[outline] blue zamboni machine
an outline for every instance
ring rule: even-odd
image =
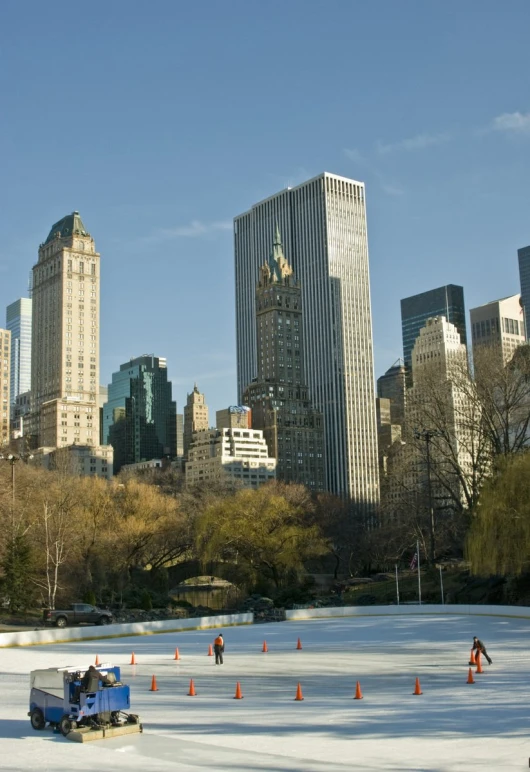
[[[85,668],[72,667],[54,668],[35,670],[30,673],[30,702],[28,715],[33,729],[42,731],[48,723],[70,740],[83,742],[142,732],[142,726],[137,715],[129,713],[130,705],[130,688],[121,682],[120,668],[104,663],[91,672],[91,677],[85,677]]]

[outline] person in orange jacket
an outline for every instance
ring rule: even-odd
[[[222,633],[219,634],[214,641],[215,664],[223,665],[224,641]]]

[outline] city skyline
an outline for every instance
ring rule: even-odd
[[[108,24],[102,26],[98,2],[85,10],[83,40],[68,38],[49,48],[67,6],[60,0],[51,9],[36,5],[28,18],[18,3],[3,8],[3,28],[11,32],[2,49],[4,71],[9,72],[0,137],[4,153],[0,242],[0,302],[3,308],[26,293],[27,277],[43,232],[66,212],[81,210],[103,253],[101,383],[130,356],[153,351],[167,358],[179,408],[196,380],[214,411],[236,401],[235,324],[233,308],[232,217],[249,204],[325,171],[365,182],[369,204],[371,281],[376,376],[382,375],[400,355],[399,299],[450,283],[464,286],[468,309],[519,292],[517,250],[530,243],[527,180],[530,163],[530,112],[526,84],[525,34],[530,18],[529,4],[514,0],[507,15],[495,2],[473,0],[456,10],[436,4],[395,12],[391,3],[378,0],[359,8],[295,0],[281,8],[281,25],[277,13],[237,1],[222,10],[207,1],[199,8],[161,1],[163,14],[133,6],[125,16],[118,7],[105,8]],[[75,117],[75,132],[56,125],[56,105],[49,98],[49,84],[61,81],[64,92],[82,94],[93,120]],[[323,36],[336,41],[336,57],[314,56]],[[180,320],[193,320],[193,332],[183,339],[174,332]],[[277,88],[289,75],[296,84],[296,108],[289,88]],[[351,29],[356,29],[356,58],[351,58]],[[271,56],[270,40],[289,56]],[[236,88],[239,95],[236,108],[226,96]],[[367,62],[363,78],[357,76],[357,62]],[[65,65],[69,61],[80,62],[75,71]]]

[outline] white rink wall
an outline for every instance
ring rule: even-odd
[[[0,633],[0,648],[15,646],[23,646],[96,639],[137,635],[149,635],[159,633],[164,633],[252,624],[253,620],[253,613],[222,615],[196,618],[123,624],[114,624],[103,626],[52,628],[12,633]]]
[[[496,616],[518,618],[530,618],[530,607],[490,605],[443,604],[403,604],[405,605],[376,606],[333,607],[325,608],[308,608],[286,611],[286,621],[299,621],[328,618],[366,616],[390,616],[431,615],[440,614],[444,615],[489,616]]]

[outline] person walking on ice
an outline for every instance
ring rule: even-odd
[[[214,641],[215,664],[223,665],[224,641],[222,633],[219,634]]]
[[[473,639],[473,645],[472,649],[475,650],[484,656],[488,662],[489,665],[491,665],[492,661],[488,654],[486,649],[483,643],[480,639],[475,636]]]

